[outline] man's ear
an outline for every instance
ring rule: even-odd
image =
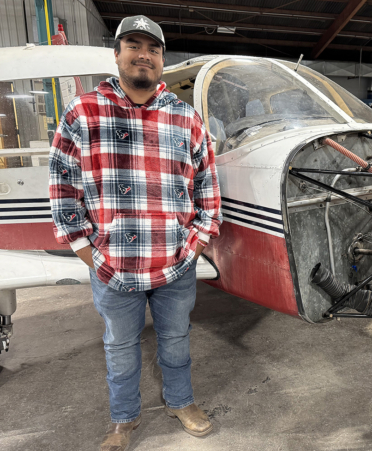
[[[118,60],[118,54],[116,50],[117,49],[114,49],[115,63],[117,64],[118,63],[117,58]]]

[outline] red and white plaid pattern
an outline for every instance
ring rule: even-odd
[[[116,78],[112,78],[100,84],[96,91],[76,98],[70,103],[63,115],[52,145],[50,160],[50,194],[56,239],[61,244],[70,243],[82,237],[88,237],[92,244],[94,263],[100,280],[118,290],[126,291],[151,289],[173,281],[187,270],[194,256],[199,232],[218,237],[222,216],[220,210],[220,195],[212,145],[201,119],[193,108],[165,89],[165,84],[161,83],[153,97],[144,106],[138,107],[124,94]]]

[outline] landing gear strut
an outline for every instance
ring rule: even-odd
[[[9,349],[10,339],[13,333],[13,325],[11,322],[11,316],[9,315],[7,316],[0,316],[0,355],[2,351],[4,351],[8,352]]]
[[[13,334],[13,325],[11,320],[11,316],[16,310],[17,303],[16,302],[16,290],[0,290],[0,355],[2,351],[8,352],[9,349],[10,339]]]

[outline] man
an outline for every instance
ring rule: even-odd
[[[152,315],[158,343],[158,362],[163,372],[163,395],[168,415],[179,419],[186,431],[195,436],[204,436],[212,430],[212,425],[205,414],[194,402],[190,373],[189,316],[194,306],[196,291],[196,261],[212,235],[217,237],[221,220],[219,187],[210,138],[199,116],[193,108],[165,89],[165,83],[160,82],[163,68],[165,46],[163,34],[159,26],[143,15],[123,19],[117,30],[114,53],[120,76],[119,80],[113,77],[101,83],[95,91],[75,98],[65,111],[54,139],[50,159],[50,192],[56,240],[60,243],[69,243],[78,256],[89,266],[95,307],[105,322],[104,346],[106,355],[112,424],[101,445],[101,451],[122,451],[127,447],[131,433],[141,422],[141,401],[139,387],[141,368],[140,336],[145,324],[145,308],[148,300]]]

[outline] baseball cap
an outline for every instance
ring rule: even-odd
[[[128,17],[123,19],[118,27],[115,35],[115,39],[119,39],[124,36],[133,33],[139,33],[144,34],[151,37],[155,40],[160,43],[165,51],[165,42],[163,33],[161,27],[157,24],[145,16],[140,15]]]

